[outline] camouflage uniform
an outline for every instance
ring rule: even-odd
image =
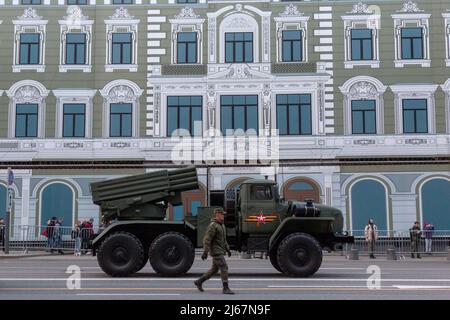
[[[228,282],[228,266],[225,260],[224,255],[231,250],[226,240],[226,233],[225,226],[217,221],[213,220],[210,224],[206,232],[203,240],[204,250],[205,253],[208,253],[212,256],[213,260],[212,268],[208,272],[204,274],[202,278],[206,280],[210,278],[220,270],[221,278],[223,282]]]
[[[201,277],[196,281],[196,285],[201,288],[201,284],[210,278],[220,270],[221,279],[223,283],[224,289],[230,291],[228,287],[228,266],[225,259],[224,255],[226,254],[231,255],[230,249],[226,239],[226,230],[224,224],[219,222],[213,219],[206,232],[203,240],[204,250],[203,254],[205,257],[208,253],[212,256],[213,260],[211,269],[209,270]]]

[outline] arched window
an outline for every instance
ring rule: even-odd
[[[387,215],[387,198],[386,189],[382,183],[372,179],[364,179],[353,184],[350,190],[351,206],[351,212],[352,230],[363,230],[367,224],[369,219],[373,218],[375,223],[380,231],[383,230],[387,230],[388,226]]]
[[[74,215],[74,192],[69,186],[63,183],[51,183],[44,188],[41,193],[40,220],[40,225],[46,225],[48,220],[54,217],[63,220],[62,226],[69,227],[73,225]]]
[[[103,137],[112,137],[116,138],[135,137],[139,136],[139,99],[143,92],[136,84],[128,80],[115,80],[108,83],[100,92],[104,99],[103,108]]]
[[[6,93],[9,98],[9,112],[8,125],[9,123],[8,134],[8,138],[43,138],[45,134],[45,113],[46,105],[45,100],[50,91],[45,88],[41,83],[33,80],[23,80],[14,83]]]
[[[301,179],[295,179],[288,183],[283,189],[283,196],[286,200],[295,201],[304,201],[310,199],[315,200],[313,201],[320,204],[320,191],[318,186],[313,182],[309,180],[300,178]]]
[[[234,180],[233,180],[226,185],[225,189],[239,189],[242,183],[247,180],[252,179],[248,177],[241,177],[243,178],[238,178]]]
[[[442,178],[438,178],[427,181],[421,186],[421,199],[422,221],[423,223],[427,222],[433,224],[436,230],[450,230],[450,180]]]
[[[345,134],[384,134],[384,106],[383,95],[387,87],[382,84],[378,79],[367,76],[358,76],[348,80],[339,88],[344,97],[344,126]]]

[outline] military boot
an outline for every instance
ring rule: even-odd
[[[232,291],[231,290],[229,287],[227,282],[224,282],[223,285],[223,294],[231,294],[231,295],[235,293]]]
[[[200,292],[204,292],[204,288],[203,290],[202,285],[204,281],[201,277],[200,279],[199,279],[195,281],[194,282],[195,286],[197,287]]]

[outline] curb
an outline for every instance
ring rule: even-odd
[[[37,257],[50,256],[53,254],[49,253],[43,253],[41,254],[24,254],[16,255],[18,254],[9,255],[5,255],[7,254],[0,255],[0,259],[17,259],[22,258]]]

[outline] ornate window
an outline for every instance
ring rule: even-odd
[[[253,54],[255,63],[259,63],[259,51],[261,46],[262,54],[262,63],[270,63],[270,22],[271,11],[262,11],[250,5],[237,4],[224,7],[215,12],[211,12],[207,14],[208,18],[208,62],[213,64],[216,63],[225,63],[225,33],[232,32],[249,32],[253,33],[253,46],[254,50]],[[218,29],[217,18],[222,15],[225,15]],[[270,67],[263,65],[263,71],[270,71]],[[216,72],[214,66],[210,68],[210,72]],[[260,41],[259,31],[261,27],[262,36]],[[215,44],[218,37],[220,45]],[[259,28],[257,18],[261,23]],[[220,52],[216,52],[218,48]]]
[[[91,72],[92,66],[91,47],[92,49],[92,26],[94,22],[93,20],[88,20],[88,17],[84,16],[80,8],[76,6],[69,6],[67,10],[67,15],[63,20],[59,20],[60,28],[60,37],[61,41],[60,48],[60,59],[59,72],[66,72],[69,70],[81,70],[84,72]]]
[[[100,92],[104,99],[103,108],[103,137],[126,137],[139,137],[139,99],[143,92],[135,83],[127,80],[116,80],[107,84]]]
[[[428,84],[402,84],[400,85],[391,85],[390,87],[395,96],[395,108],[396,130],[396,134],[411,133],[435,133],[435,100],[434,95],[438,85]]]
[[[284,12],[280,13],[279,17],[275,17],[277,37],[276,49],[278,62],[308,62],[307,30],[307,24],[309,20],[309,16],[304,16],[303,13],[299,12],[297,6],[292,3],[285,8]]]
[[[401,9],[396,12],[398,13],[391,15],[394,20],[395,44],[395,58],[394,63],[395,67],[402,67],[409,64],[420,65],[423,67],[431,67],[429,40],[430,35],[429,26],[429,20],[431,14],[422,13],[425,11],[419,9],[416,3],[412,1],[406,1]]]
[[[52,91],[57,100],[56,105],[56,138],[92,138],[93,99],[97,91],[98,90],[78,89],[58,89]]]
[[[221,131],[223,135],[230,135],[239,134],[239,130],[243,133],[257,135],[258,133],[258,95],[236,95],[232,96],[228,95],[222,95],[220,98],[220,103]]]
[[[12,72],[19,72],[22,70],[35,70],[38,72],[45,72],[45,41],[47,20],[42,20],[42,17],[37,15],[35,9],[29,8],[24,10],[24,12],[22,16],[17,17],[17,20],[13,20],[14,28],[14,39],[15,43],[14,47]]]
[[[137,72],[138,68],[137,61],[137,50],[138,46],[137,42],[138,38],[138,29],[139,19],[134,19],[134,17],[129,14],[127,9],[121,6],[109,19],[105,20],[107,41],[106,52],[106,57],[105,72],[112,72],[115,70],[128,70],[131,72]]]
[[[197,136],[202,136],[202,96],[167,96],[167,137],[184,135]]]
[[[203,26],[205,19],[201,19],[199,15],[195,14],[194,10],[189,7],[184,7],[178,15],[175,15],[173,19],[169,19],[171,26],[171,50],[172,64],[184,64],[188,63],[193,64],[197,63],[201,64],[202,62],[203,51],[202,46],[203,30]]]
[[[38,82],[31,80],[23,80],[15,83],[6,93],[10,100],[9,105],[9,122],[8,136],[9,138],[20,137],[32,137],[43,138],[45,135],[45,100],[49,93],[43,85]]]
[[[367,76],[357,76],[347,81],[339,88],[344,97],[344,131],[346,135],[355,134],[367,134],[371,133],[384,134],[384,104],[383,95],[387,88],[377,79]],[[372,118],[375,116],[375,124]],[[375,110],[375,114],[371,113]]]
[[[449,67],[450,67],[450,12],[447,12],[442,14],[443,17],[445,21],[444,27],[445,25],[445,43],[444,41],[446,48],[446,66]]]
[[[345,57],[344,64],[345,68],[351,68],[362,65],[369,66],[372,68],[379,68],[380,64],[379,53],[379,36],[380,14],[375,14],[375,11],[370,9],[368,5],[361,2],[353,5],[353,9],[346,15],[341,17],[344,22]]]

